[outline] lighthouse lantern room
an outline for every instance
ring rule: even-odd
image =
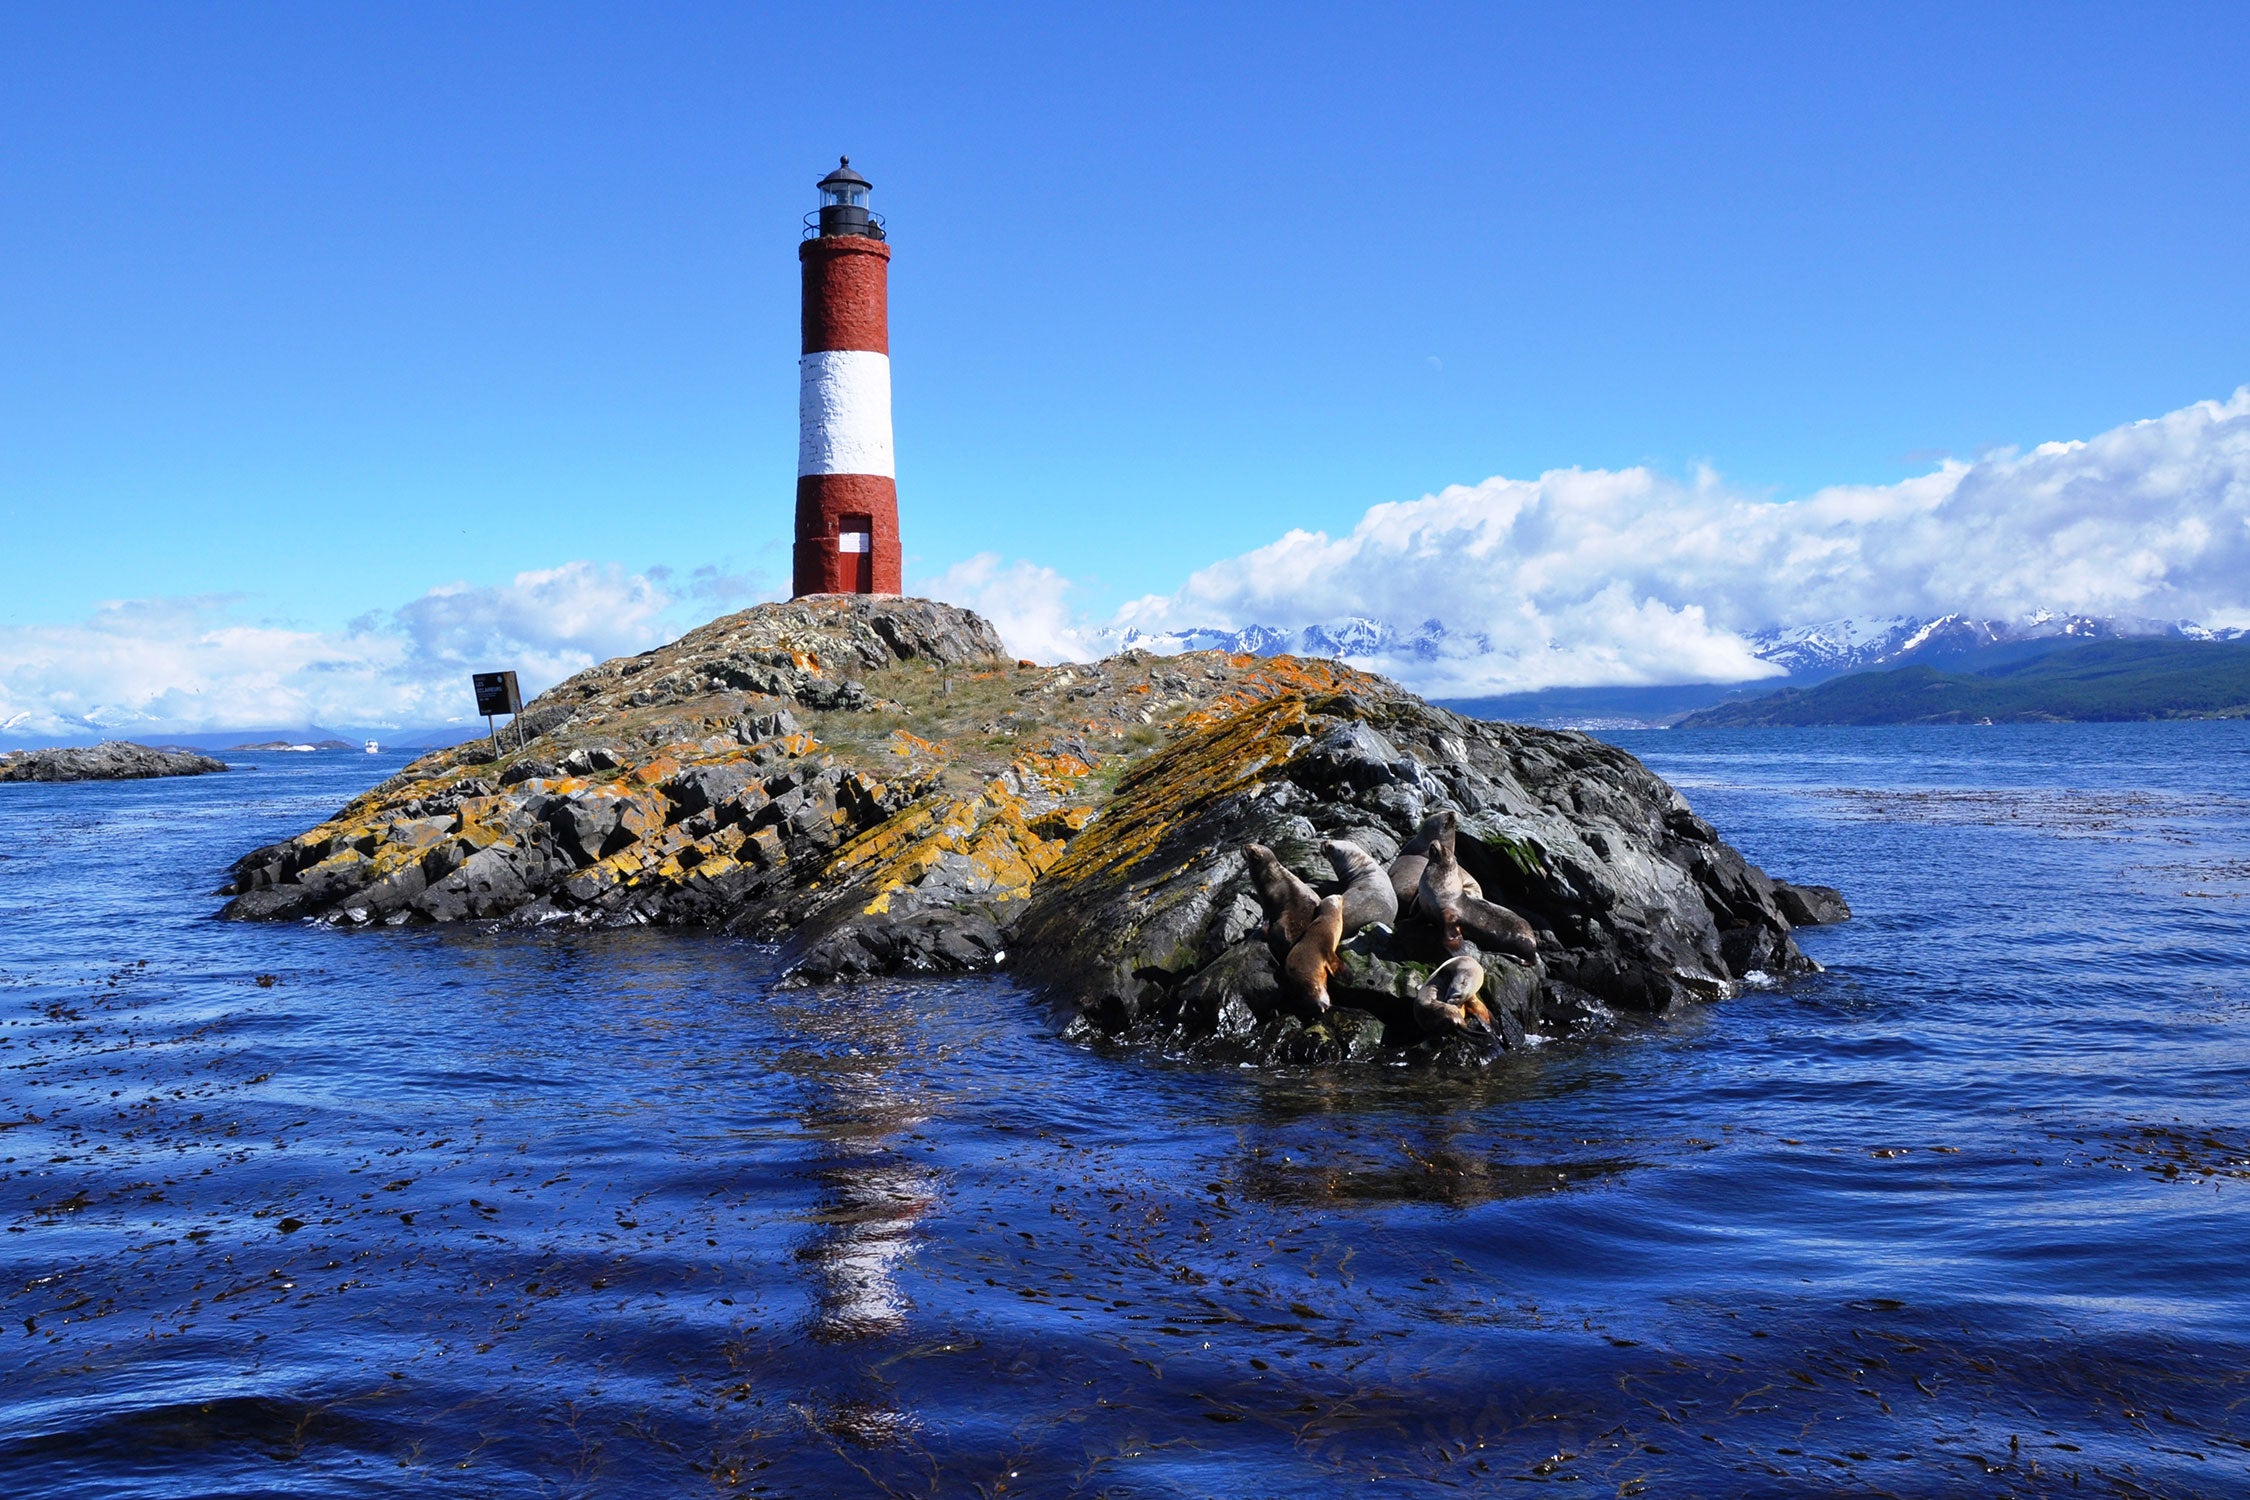
[[[882,222],[866,207],[871,184],[851,169],[847,158],[819,183],[819,208],[799,249],[802,274],[802,354],[800,370],[800,437],[793,572],[793,595],[836,593],[897,594],[901,588],[901,563],[892,443],[887,320],[887,269],[890,252]]]
[[[880,240],[885,237],[882,227],[872,219],[867,207],[870,183],[850,168],[848,158],[844,158],[841,165],[817,183],[819,195],[818,231],[821,235],[856,234]]]

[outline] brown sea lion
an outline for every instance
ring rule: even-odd
[[[1398,902],[1386,868],[1358,845],[1342,840],[1323,841],[1322,849],[1345,888],[1341,895],[1343,902],[1343,930],[1346,936],[1377,924],[1391,925],[1398,919]]]
[[[1409,854],[1403,852],[1391,861],[1387,873],[1393,889],[1396,906],[1401,915],[1411,914],[1414,909],[1421,878],[1427,863],[1426,853],[1418,852]]]
[[[1422,875],[1426,867],[1430,850],[1441,842],[1450,850],[1454,849],[1459,816],[1453,809],[1442,809],[1426,817],[1414,837],[1407,842],[1390,864],[1389,871],[1400,915],[1408,915],[1414,912]],[[1482,889],[1464,869],[1461,874],[1464,890],[1481,897]]]
[[[1309,884],[1286,867],[1267,845],[1253,843],[1244,846],[1245,859],[1251,875],[1254,892],[1267,921],[1267,939],[1284,953],[1294,946],[1312,922],[1320,899]]]
[[[1341,966],[1337,948],[1343,936],[1344,900],[1339,896],[1330,896],[1319,901],[1315,917],[1301,939],[1290,950],[1284,968],[1285,990],[1313,1014],[1325,1013],[1330,1007],[1327,983]]]
[[[1431,844],[1417,895],[1417,908],[1422,915],[1441,924],[1448,950],[1456,949],[1464,937],[1489,950],[1506,952],[1529,961],[1536,959],[1537,940],[1528,922],[1509,909],[1483,899],[1480,891],[1472,895],[1469,880],[1456,859],[1453,830],[1450,826]]]
[[[1458,862],[1455,850],[1453,814],[1449,811],[1436,815],[1446,823],[1424,848],[1425,865],[1417,885],[1416,906],[1418,913],[1431,921],[1439,921],[1465,893],[1464,872]]]
[[[1425,817],[1414,836],[1399,848],[1399,856],[1425,855],[1435,841],[1457,827],[1458,815],[1453,809],[1441,809]]]
[[[1425,1037],[1444,1037],[1465,1034],[1490,1035],[1493,1029],[1491,1016],[1480,995],[1486,973],[1475,957],[1464,953],[1439,966],[1419,990],[1414,1003],[1414,1018]]]
[[[1485,951],[1506,953],[1528,962],[1535,962],[1538,954],[1537,937],[1530,924],[1510,908],[1464,893],[1451,915],[1454,925]]]

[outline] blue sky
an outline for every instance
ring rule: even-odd
[[[989,552],[1056,570],[1092,617],[1300,527],[1348,533],[1371,505],[1561,467],[1722,473],[1739,493],[1790,500],[1836,484],[1890,484],[1992,448],[2082,437],[2228,394],[2250,379],[2250,11],[2239,6],[1116,8],[14,7],[0,13],[0,499],[10,559],[0,627],[80,621],[103,600],[236,596],[235,618],[328,631],[456,580],[482,587],[575,561],[784,579],[795,447],[796,235],[816,177],[848,150],[892,224],[896,428],[910,578]]]

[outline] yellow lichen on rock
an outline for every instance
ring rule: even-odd
[[[904,729],[898,729],[891,734],[892,752],[900,757],[909,757],[917,753],[935,756],[939,753],[937,745]]]
[[[660,650],[603,664],[542,695],[525,714],[539,726],[520,750],[478,740],[423,757],[319,826],[244,863],[240,889],[298,887],[307,895],[261,897],[247,915],[341,907],[346,893],[390,881],[379,896],[451,921],[462,904],[412,893],[417,872],[434,886],[471,861],[478,913],[507,898],[595,920],[706,919],[758,910],[757,920],[796,923],[828,904],[876,913],[1018,901],[1089,836],[1107,853],[1086,862],[1126,861],[1165,832],[1166,817],[1145,810],[1105,828],[1114,799],[1138,808],[1167,775],[1180,779],[1159,801],[1225,790],[1212,760],[1247,763],[1276,717],[1225,730],[1255,705],[1375,680],[1336,665],[1257,657],[1161,659],[1140,654],[1044,669],[977,654],[990,635],[981,621],[921,602],[813,601],[759,608],[703,628]],[[1220,733],[1197,757],[1169,750],[1130,770],[1163,732]],[[1117,795],[1090,775],[1127,773]],[[709,900],[673,902],[670,894],[700,888]]]
[[[1096,809],[1089,804],[1054,809],[1040,815],[1031,822],[1032,829],[1046,839],[1057,842],[1066,842],[1086,827],[1094,818]]]
[[[1035,820],[1052,817],[1056,809],[1034,807],[1068,792],[1094,768],[1082,757],[1070,751],[1030,751],[972,797],[927,796],[844,845],[823,871],[823,884],[864,884],[874,891],[862,909],[869,916],[891,912],[896,897],[945,868],[948,889],[961,895],[1001,902],[1024,899],[1036,879],[1060,856],[1066,841],[1034,826]],[[1064,818],[1063,829],[1083,827],[1092,810],[1079,808],[1075,824]]]
[[[1146,758],[1120,779],[1115,796],[1096,821],[1070,842],[1067,852],[1051,871],[1052,878],[1068,884],[1132,866],[1153,853],[1172,829],[1211,803],[1253,785],[1262,770],[1287,759],[1304,733],[1307,703],[1300,695],[1267,699],[1192,729]]]

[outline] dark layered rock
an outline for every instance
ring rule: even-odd
[[[1814,967],[1796,948],[1774,886],[1632,756],[1583,735],[1466,720],[1385,685],[1349,694],[1283,696],[1181,735],[1121,778],[1115,799],[1037,886],[1013,940],[1025,969],[1080,1005],[1082,1028],[1192,1051],[1245,1051],[1281,1061],[1299,1046],[1244,912],[1255,909],[1250,877],[1235,852],[1251,841],[1266,845],[1322,895],[1340,889],[1318,848],[1322,839],[1348,839],[1382,859],[1410,840],[1430,814],[1448,808],[1458,815],[1457,857],[1490,898],[1525,916],[1539,936],[1536,966],[1483,955],[1497,1047],[1583,1033],[1621,1012],[1656,1014]],[[1333,1001],[1380,1019],[1394,1042],[1415,1049],[1411,997],[1447,952],[1434,925],[1403,916],[1395,931],[1376,927],[1344,944]],[[1451,1057],[1462,1049],[1451,1040],[1430,1039],[1429,1055]],[[1235,1036],[1225,1035],[1230,1004],[1238,1006]]]
[[[815,984],[882,974],[913,973],[964,973],[992,967],[1005,956],[1002,932],[986,910],[931,908],[900,919],[887,917],[840,926],[812,945],[788,973],[789,982]]]
[[[1789,931],[1830,908],[1823,889],[1775,882],[1747,863],[1633,757],[1581,735],[1465,720],[1379,679],[1330,662],[1201,653],[1038,668],[1006,658],[990,626],[970,613],[927,601],[844,597],[759,606],[647,654],[594,667],[529,704],[520,749],[477,742],[425,757],[299,837],[245,855],[232,870],[226,916],[360,925],[497,920],[526,924],[698,924],[792,945],[790,983],[832,983],[882,974],[971,972],[1008,963],[1057,1002],[1076,1031],[1221,1060],[1340,1065],[1382,1058],[1449,1066],[1599,1029],[1624,1013],[1654,1014],[1810,969]],[[1243,846],[1262,843],[1322,895],[1339,889],[1322,840],[1347,840],[1386,864],[1437,811],[1457,815],[1456,855],[1488,898],[1525,917],[1538,938],[1535,961],[1482,955],[1489,1035],[1424,1035],[1414,996],[1451,951],[1447,932],[1415,909],[1351,935],[1338,951],[1325,1012],[1289,982],[1251,884]]]
[[[227,770],[224,762],[190,751],[163,750],[125,741],[106,741],[92,747],[75,747],[0,753],[0,782],[61,782],[138,779],[209,774]]]
[[[1849,920],[1852,914],[1842,894],[1832,887],[1816,885],[1800,885],[1776,879],[1772,882],[1774,902],[1794,927],[1825,925]]]

